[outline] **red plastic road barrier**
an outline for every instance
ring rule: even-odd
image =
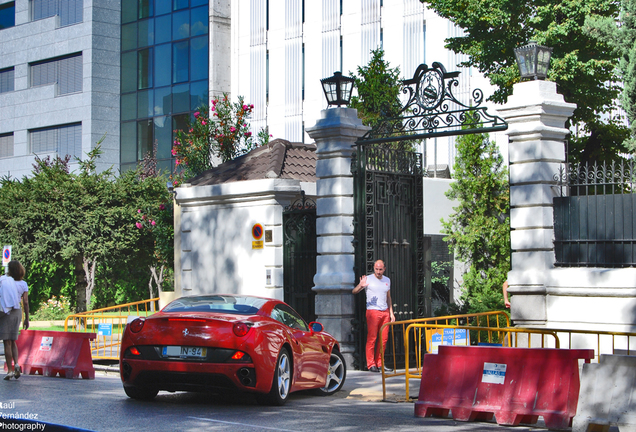
[[[18,363],[22,368],[23,373],[31,375],[37,374],[47,376],[58,376],[70,378],[95,379],[95,373],[89,340],[95,339],[96,333],[89,333],[54,331],[22,330],[17,341],[18,351]],[[6,362],[4,366],[5,372],[7,368]]]
[[[541,415],[549,429],[564,429],[570,426],[576,411],[580,387],[578,359],[585,359],[587,364],[594,355],[593,350],[584,349],[514,348],[471,346],[439,346],[439,354],[426,354],[424,357],[419,397],[415,404],[415,416],[420,417],[440,416],[447,417],[450,410],[455,421],[491,420],[495,416],[498,424],[512,426],[522,423],[535,424]]]

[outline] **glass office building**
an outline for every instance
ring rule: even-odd
[[[120,155],[122,171],[132,168],[156,147],[158,169],[173,170],[171,152],[175,129],[185,129],[189,117],[202,105],[208,103],[209,26],[208,0],[141,0],[122,2],[121,21],[121,103]]]

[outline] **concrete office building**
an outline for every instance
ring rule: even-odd
[[[266,127],[272,136],[296,142],[310,142],[304,128],[312,126],[326,105],[319,80],[340,69],[345,74],[368,62],[372,49],[382,46],[391,65],[400,67],[403,78],[410,78],[419,63],[439,61],[452,71],[461,59],[443,48],[444,38],[458,34],[449,22],[436,16],[417,0],[137,0],[0,0],[0,174],[18,177],[30,174],[34,158],[59,155],[82,157],[104,136],[99,168],[130,169],[156,146],[160,168],[171,169],[174,163],[171,154],[174,130],[184,127],[189,116],[212,95],[228,92],[256,105],[251,122],[254,133]],[[453,164],[454,148],[451,140],[439,141],[437,153],[433,154],[434,142],[428,142],[427,163]],[[471,89],[478,86],[488,92],[488,84],[465,70],[460,76],[459,94],[467,99]]]

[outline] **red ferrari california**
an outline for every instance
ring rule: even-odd
[[[259,403],[278,405],[284,404],[290,393],[298,390],[315,389],[321,394],[330,395],[341,389],[346,378],[346,365],[335,338],[323,331],[323,326],[315,321],[308,325],[287,303],[272,299],[239,295],[203,295],[178,298],[159,312],[146,318],[138,318],[128,324],[123,334],[120,355],[120,373],[126,395],[136,399],[152,399],[161,391],[202,391],[217,392],[235,390],[255,393]]]

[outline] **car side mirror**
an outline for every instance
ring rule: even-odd
[[[311,322],[309,325],[309,326],[313,333],[314,332],[322,332],[324,329],[323,325],[321,323],[317,322]]]

